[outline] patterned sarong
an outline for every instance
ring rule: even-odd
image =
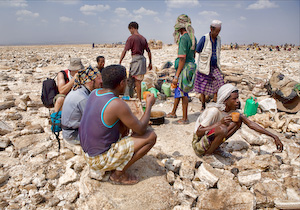
[[[196,154],[196,155],[200,156],[204,155],[207,150],[209,149],[211,144],[214,139],[215,135],[214,134],[214,129],[212,129],[209,133],[205,135],[200,138],[194,132],[193,137],[192,146]]]
[[[211,67],[209,75],[206,75],[197,71],[195,81],[194,90],[199,93],[201,93],[205,95],[212,95],[217,92],[222,85],[224,85],[224,82],[223,77],[218,67]]]
[[[134,143],[131,137],[126,136],[117,142],[113,144],[112,144],[110,149],[104,153],[101,154],[94,157],[90,157],[87,153],[84,153],[84,158],[88,164],[90,168],[91,169],[95,171],[99,174],[103,176],[107,170],[108,171],[117,170],[122,171],[123,169],[128,163],[131,159],[134,153]]]
[[[187,93],[191,91],[194,87],[195,74],[196,68],[196,64],[192,62],[187,62],[189,63],[185,63],[185,65],[180,74],[178,81],[178,87],[181,93],[181,97],[183,97],[185,92],[186,93]]]

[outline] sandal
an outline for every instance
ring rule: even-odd
[[[174,115],[170,113],[169,112],[166,116],[166,118],[177,118],[177,115],[176,114]]]
[[[185,124],[189,124],[189,120],[185,120],[181,119],[179,120],[178,120],[174,122],[173,123],[173,124],[177,124],[181,125]]]
[[[131,174],[126,174],[126,173],[122,175],[118,178],[113,178],[113,177],[114,172],[109,178],[109,182],[116,185],[133,185],[138,183],[139,181],[139,179],[135,176]]]

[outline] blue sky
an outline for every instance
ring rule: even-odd
[[[300,45],[300,25],[299,20],[300,0],[283,0],[279,1],[267,0],[243,1],[228,1],[224,0],[216,1],[184,0],[131,1],[125,0],[111,0],[107,1],[97,0],[84,1],[78,0],[0,0],[0,45],[31,44],[81,44],[94,43],[98,44],[125,41],[130,34],[127,28],[129,22],[136,21],[140,24],[139,32],[148,39],[161,40],[165,43],[173,43],[173,29],[177,16],[184,13],[190,16],[197,40],[209,30],[210,23],[214,18],[223,21],[221,35],[223,44],[235,43],[244,44],[255,42],[274,45],[288,43]]]

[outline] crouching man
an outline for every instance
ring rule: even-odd
[[[226,157],[230,156],[229,152],[228,154],[219,149],[219,147],[224,141],[230,137],[240,128],[242,123],[244,123],[250,128],[260,133],[265,134],[273,138],[277,147],[280,152],[283,150],[283,145],[277,136],[266,130],[257,124],[251,121],[246,117],[238,112],[237,110],[240,106],[238,90],[236,87],[230,84],[226,84],[221,86],[217,94],[217,102],[215,103],[208,104],[206,109],[204,111],[199,117],[196,122],[195,128],[195,132],[193,137],[192,146],[196,154],[200,156],[204,155],[208,155],[214,153],[214,152]]]
[[[73,145],[80,145],[78,130],[85,106],[90,93],[94,90],[101,87],[102,81],[101,75],[99,70],[95,68],[88,67],[88,68],[79,71],[75,77],[73,89],[65,98],[62,110],[62,116],[61,120],[62,134],[65,141],[65,146],[70,149],[76,154],[80,154],[80,146],[77,147]]]
[[[126,171],[132,164],[142,157],[153,147],[156,142],[156,134],[152,131],[146,130],[149,122],[151,109],[155,101],[154,95],[150,94],[147,98],[146,109],[143,117],[139,120],[134,116],[129,106],[124,101],[119,98],[119,95],[124,93],[127,84],[126,69],[120,65],[110,65],[102,70],[103,89],[97,89],[92,92],[87,102],[85,110],[79,127],[80,143],[84,152],[84,157],[91,169],[102,174],[107,171],[111,171],[110,179],[113,183],[122,184],[134,184],[138,182],[138,178],[132,174],[128,174]],[[133,132],[132,136],[127,136],[130,128]]]

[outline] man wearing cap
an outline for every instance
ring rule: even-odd
[[[67,143],[74,144],[80,144],[78,130],[82,115],[85,108],[86,102],[92,90],[100,88],[102,81],[100,71],[95,68],[89,67],[84,70],[80,70],[77,74],[75,78],[74,85],[72,90],[65,98],[62,110],[62,116],[61,120],[62,134],[64,139]]]
[[[221,38],[219,34],[221,30],[221,26],[222,22],[218,20],[213,20],[210,26],[210,32],[202,37],[197,45],[196,49],[196,53],[199,53],[199,62],[196,58],[197,67],[198,71],[197,71],[195,80],[194,89],[196,92],[200,93],[200,100],[202,103],[202,109],[205,109],[205,95],[214,95],[214,101],[218,100],[217,99],[217,91],[224,83],[223,77],[220,70],[220,60],[221,42]]]
[[[84,66],[83,66],[80,58],[72,58],[71,57],[70,64],[67,70],[61,71],[58,73],[57,78],[57,85],[59,93],[59,94],[55,96],[54,101],[54,112],[58,112],[61,109],[64,102],[65,97],[71,90],[74,84],[75,78],[78,71],[84,69]]]
[[[138,27],[139,27],[138,23],[134,22],[130,22],[128,26],[129,31],[132,35],[127,39],[124,50],[122,52],[119,64],[121,64],[128,50],[131,50],[132,60],[130,64],[129,77],[129,83],[131,83],[127,85],[131,88],[132,84],[131,84],[133,80],[136,88],[137,96],[141,101],[141,82],[143,79],[146,72],[146,59],[143,54],[144,54],[144,50],[146,50],[148,54],[149,60],[149,65],[148,67],[150,71],[152,68],[152,59],[151,52],[148,46],[147,40],[138,32]]]

